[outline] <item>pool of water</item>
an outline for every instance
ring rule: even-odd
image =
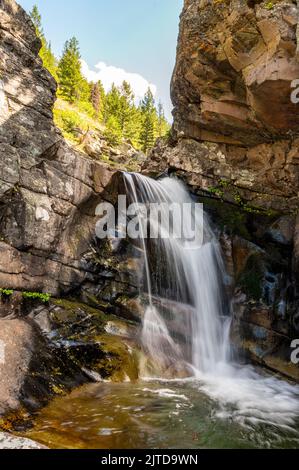
[[[278,408],[275,416],[275,395],[261,413],[261,404],[248,401],[250,396],[238,393],[239,398],[243,396],[244,402],[237,403],[235,398],[221,400],[218,391],[218,396],[213,396],[213,384],[202,383],[194,379],[166,381],[152,379],[135,383],[101,383],[86,385],[77,389],[67,396],[56,398],[36,416],[33,428],[26,432],[27,436],[51,448],[104,449],[149,448],[184,448],[188,449],[203,448],[299,448],[299,426],[297,408],[292,415],[288,406]],[[227,388],[229,384],[224,382],[222,386]],[[229,390],[224,394],[230,396]]]

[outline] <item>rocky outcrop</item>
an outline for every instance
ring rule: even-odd
[[[84,254],[89,250],[96,222],[95,207],[104,198],[108,200],[113,199],[113,185],[116,172],[109,169],[107,165],[93,160],[69,147],[53,124],[52,107],[55,99],[56,83],[49,73],[44,69],[38,54],[40,42],[36,37],[33,25],[23,10],[12,0],[1,0],[0,19],[0,103],[0,154],[0,286],[22,290],[46,291],[55,295],[66,292],[82,283],[88,274],[88,269],[84,260]]]
[[[95,228],[98,218],[95,214],[96,206],[103,201],[116,202],[120,173],[101,162],[69,146],[53,123],[52,109],[56,96],[56,84],[53,78],[44,68],[38,54],[41,45],[31,21],[23,9],[13,0],[0,0],[0,402],[0,415],[23,407],[30,410],[40,407],[53,395],[63,393],[71,388],[87,381],[96,381],[104,378],[114,380],[135,380],[137,373],[132,354],[136,325],[129,322],[123,323],[108,315],[112,306],[121,294],[124,298],[128,292],[133,296],[137,288],[120,259],[112,256],[109,247],[105,250],[95,236]],[[50,295],[55,298],[68,295],[94,306],[53,300],[49,301]]]
[[[296,2],[286,0],[273,2],[252,2],[244,0],[219,1],[201,0],[185,1],[181,21],[177,60],[172,83],[172,96],[174,104],[175,130],[178,134],[201,140],[238,145],[247,147],[286,138],[286,133],[297,133],[299,129],[297,106],[291,101],[292,81],[299,78],[299,67],[296,56],[296,29],[298,14]]]
[[[291,97],[296,98],[296,90],[293,81],[299,77],[299,65],[296,54],[296,31],[298,8],[294,2],[286,0],[270,3],[265,2],[192,0],[186,1],[182,12],[176,64],[172,82],[172,97],[174,105],[174,119],[173,134],[175,149],[154,155],[155,168],[148,164],[149,171],[155,171],[160,164],[160,171],[167,167],[178,169],[186,173],[188,181],[204,189],[216,187],[222,179],[231,183],[225,194],[227,199],[232,199],[235,187],[239,196],[257,207],[285,211],[296,211],[298,207],[299,172],[298,167],[298,134],[299,128],[298,105],[292,102]]]
[[[299,119],[297,97],[299,70],[297,38],[298,8],[297,2],[286,0],[272,2],[237,0],[185,0],[181,18],[176,63],[171,86],[174,120],[170,142],[159,141],[142,171],[154,177],[165,172],[172,173],[185,180],[191,191],[200,198],[218,230],[229,275],[229,289],[233,296],[235,319],[233,333],[235,343],[255,361],[298,379],[298,367],[290,362],[292,338],[298,337],[298,240],[299,180]]]
[[[138,342],[138,325],[134,322],[123,321],[115,316],[81,303],[63,299],[54,299],[46,303],[28,299],[20,307],[18,312],[14,311],[10,317],[0,318],[0,415],[6,418],[0,420],[0,428],[11,430],[15,423],[21,423],[30,419],[28,413],[36,410],[47,403],[52,397],[66,393],[75,387],[87,382],[136,380],[138,376],[138,368],[137,353],[139,349]],[[5,303],[13,302],[13,299],[7,299]]]

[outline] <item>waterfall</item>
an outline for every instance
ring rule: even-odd
[[[174,229],[171,236],[152,238],[145,237],[149,228],[155,229],[159,228],[162,234],[168,230],[168,207],[174,202],[178,203],[183,213],[186,202],[192,206],[193,202],[182,182],[175,179],[166,177],[157,181],[138,174],[124,173],[126,193],[132,203],[148,206],[162,203],[161,215],[157,223],[157,218],[140,212],[137,219],[142,229],[140,238],[137,242],[142,253],[144,262],[143,277],[145,281],[143,289],[147,294],[142,330],[142,343],[147,355],[151,360],[151,366],[145,372],[165,380],[170,378],[194,380],[195,386],[218,403],[219,409],[215,416],[236,421],[241,424],[252,426],[260,426],[269,425],[274,427],[274,433],[277,426],[284,432],[292,432],[299,440],[299,434],[296,428],[299,416],[299,387],[274,377],[249,365],[234,363],[231,358],[229,335],[230,327],[230,305],[225,293],[224,284],[225,274],[219,244],[210,227],[207,216],[194,210],[186,214],[182,221],[173,220]],[[194,231],[202,234],[202,243],[194,243],[187,228],[193,223]],[[180,238],[179,229],[182,224],[187,230]]]
[[[201,211],[194,210],[195,204],[182,183],[176,179],[167,177],[157,181],[139,174],[125,174],[124,175],[127,195],[134,204],[141,203],[148,207],[157,204],[160,209],[160,218],[151,217],[152,212],[146,215],[146,220],[139,219],[141,229],[140,246],[144,255],[145,290],[148,294],[148,302],[143,320],[142,343],[149,356],[165,368],[172,367],[179,362],[189,366],[189,370],[211,371],[221,363],[227,362],[229,354],[228,327],[229,318],[227,314],[229,309],[225,301],[222,282],[224,271],[219,245],[211,229],[206,215]],[[173,220],[172,233],[169,229],[169,209],[174,202],[178,204],[182,211],[180,221]],[[172,335],[171,326],[171,316],[175,315],[176,311],[185,312],[175,318],[176,332]],[[165,237],[150,238],[145,236],[145,229],[154,233],[166,234]],[[194,241],[193,233],[202,234],[201,243]]]

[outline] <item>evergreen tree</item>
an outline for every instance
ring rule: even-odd
[[[143,152],[147,153],[149,149],[153,147],[155,139],[155,124],[156,116],[155,103],[153,95],[149,87],[140,105],[141,113],[141,123],[140,142]]]
[[[127,134],[127,130],[128,124],[130,120],[131,112],[133,106],[134,100],[134,95],[131,88],[130,84],[128,82],[124,81],[121,86],[119,92],[120,90],[119,107],[119,123],[124,137],[129,137],[125,134]]]
[[[122,130],[122,134],[123,138],[128,140],[132,142],[132,143],[136,142],[137,144],[140,130],[140,116],[134,103],[135,97],[131,87],[128,82],[124,81],[120,89],[120,99],[119,120],[120,126]]]
[[[36,5],[34,5],[30,14],[31,18],[36,30],[37,35],[41,41],[42,45],[39,54],[42,60],[44,66],[52,75],[56,80],[58,79],[57,74],[57,61],[51,49],[51,44],[46,41],[42,27],[42,21],[41,16],[38,9]]]
[[[110,91],[107,93],[105,103],[105,113],[104,119],[105,123],[108,121],[109,117],[113,116],[119,123],[120,119],[120,94],[119,90],[115,85],[114,83],[113,83]]]
[[[156,132],[156,136],[160,138],[166,135],[169,130],[170,127],[165,117],[164,109],[162,104],[161,101],[159,101],[157,111],[157,121]]]
[[[41,16],[38,9],[37,5],[34,5],[30,13],[30,16],[33,23],[35,27],[36,31],[36,33],[39,38],[44,35],[43,32],[42,25],[42,21]]]
[[[90,103],[88,104],[92,105],[91,98],[91,85],[86,78],[81,75],[80,87],[79,94],[79,100],[83,102]]]
[[[110,115],[107,120],[106,124],[105,133],[104,133],[106,138],[111,146],[116,146],[120,144],[122,139],[122,132],[121,128],[119,124],[119,121],[116,116],[112,115]]]
[[[59,90],[61,96],[71,103],[78,101],[85,96],[86,99],[87,90],[86,83],[88,85],[81,72],[81,64],[80,59],[81,59],[78,40],[74,37],[65,43],[63,54],[58,66]]]

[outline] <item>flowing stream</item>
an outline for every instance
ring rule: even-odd
[[[147,359],[141,366],[143,379],[136,384],[100,384],[83,387],[65,398],[57,398],[40,415],[30,436],[53,447],[174,447],[299,447],[299,387],[251,366],[238,363],[231,350],[229,338],[231,307],[225,288],[225,271],[218,242],[209,224],[208,218],[195,204],[182,183],[172,177],[156,181],[141,175],[124,173],[124,178],[127,195],[131,203],[144,205],[148,211],[139,211],[138,221],[141,237],[134,241],[143,257],[143,270],[141,280],[145,309],[142,331],[142,343]],[[174,202],[182,210],[169,219],[169,211]],[[159,204],[160,216],[155,211],[154,204]],[[158,234],[163,236],[151,238],[148,234]]]

